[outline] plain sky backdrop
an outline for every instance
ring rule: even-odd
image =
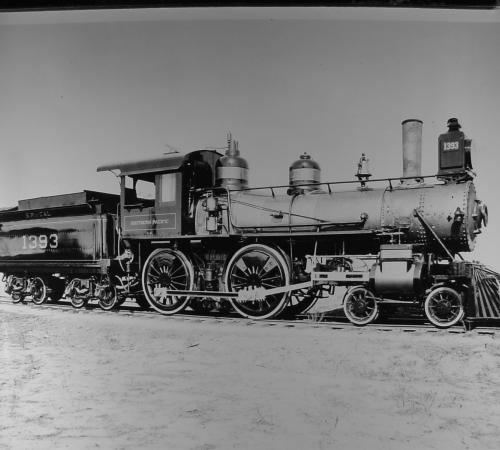
[[[500,134],[500,17],[498,11],[473,11],[348,8],[213,8],[205,9],[181,9],[0,13],[0,206],[14,206],[19,199],[74,192],[84,189],[118,192],[118,182],[111,173],[95,173],[98,164],[162,154],[174,148],[181,152],[225,145],[226,133],[231,130],[250,166],[250,185],[287,184],[289,165],[305,150],[321,164],[323,181],[352,179],[362,151],[370,157],[372,175],[378,178],[402,175],[401,122],[411,117],[423,120],[423,174],[434,174],[437,170],[437,139],[450,117],[458,117],[466,134],[477,142],[472,164],[478,174],[476,182],[479,197],[490,206],[490,228],[479,237],[476,252],[468,256],[500,270],[499,138]]]

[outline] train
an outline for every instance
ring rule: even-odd
[[[395,178],[371,178],[368,156],[362,154],[357,166],[354,180],[322,182],[320,165],[306,152],[289,166],[289,184],[249,187],[249,164],[241,155],[238,142],[229,134],[224,153],[210,149],[196,150],[186,154],[172,153],[153,158],[99,165],[97,172],[111,172],[120,179],[119,195],[92,191],[20,200],[16,207],[0,210],[0,272],[4,273],[5,289],[15,303],[29,298],[36,304],[67,298],[76,309],[95,301],[105,310],[117,309],[127,298],[167,316],[190,308],[197,312],[233,310],[241,316],[256,320],[305,315],[319,298],[333,294],[337,287],[346,288],[342,302],[345,315],[354,325],[363,326],[404,307],[418,308],[433,325],[444,329],[468,318],[500,317],[498,275],[479,264],[465,261],[460,252],[470,252],[488,219],[488,208],[476,195],[472,162],[472,140],[466,137],[456,117],[447,121],[447,130],[438,137],[438,173],[429,177],[421,174],[422,120],[409,119],[402,122],[403,175]]]

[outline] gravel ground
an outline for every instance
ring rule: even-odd
[[[66,311],[0,303],[0,449],[174,449],[201,450],[224,449],[498,449],[500,445],[500,351],[498,338],[471,333],[379,331],[373,328],[336,330],[310,322],[290,327],[244,321],[240,323],[186,320],[156,315],[136,317],[112,313]]]

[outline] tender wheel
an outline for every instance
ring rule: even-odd
[[[425,314],[428,320],[434,325],[439,328],[448,328],[458,323],[464,317],[464,308],[460,294],[454,289],[447,287],[438,287],[430,292],[425,301],[424,306]]]
[[[376,320],[379,313],[379,307],[374,294],[363,286],[356,286],[347,291],[344,297],[344,313],[351,323],[358,326],[364,326]]]
[[[303,289],[292,292],[290,296],[290,301],[281,314],[282,317],[293,317],[305,313],[316,304],[320,296],[320,287],[314,287],[309,289]]]
[[[24,298],[25,296],[26,282],[25,278],[13,277],[10,290],[13,303],[17,303],[21,302]]]
[[[24,298],[24,296],[22,293],[18,292],[13,292],[11,296],[12,300],[13,303],[17,303],[21,302]]]
[[[81,297],[80,297],[74,296],[76,297],[71,297],[70,300],[71,303],[74,308],[79,309],[83,307],[87,304],[88,300],[88,299]]]
[[[147,300],[152,308],[161,313],[169,315],[177,313],[181,311],[187,307],[191,297],[185,295],[181,296],[168,295],[164,292],[167,290],[193,290],[194,282],[194,270],[192,264],[186,255],[179,250],[163,249],[158,249],[152,253],[147,259],[144,265],[142,276],[143,289]]]
[[[47,298],[47,288],[44,282],[40,277],[35,277],[32,283],[31,290],[32,300],[34,304],[40,305],[44,303]]]
[[[110,285],[102,289],[99,295],[98,304],[100,308],[106,311],[110,311],[119,306],[119,300],[114,287]]]
[[[289,269],[285,259],[279,251],[271,247],[261,244],[251,244],[242,248],[235,253],[227,265],[224,277],[225,286],[228,291],[239,291],[243,289],[260,288],[270,289],[290,284]],[[267,319],[277,316],[284,308],[288,302],[289,292],[271,295],[263,299],[253,300],[246,300],[230,299],[233,308],[242,316],[254,319]]]
[[[70,282],[66,288],[64,294],[66,298],[70,300],[71,303],[74,308],[79,309],[87,305],[89,298],[89,292],[90,288],[84,286],[83,280],[78,278],[73,278]]]
[[[4,279],[5,283],[4,288],[4,292],[8,295],[10,295],[12,292],[13,275],[9,275]]]

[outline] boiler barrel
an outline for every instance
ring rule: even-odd
[[[406,233],[405,242],[422,244],[433,249],[437,245],[432,235],[413,212],[417,209],[426,221],[452,252],[470,251],[474,248],[475,230],[476,226],[474,217],[476,202],[475,188],[472,182],[443,185],[403,185],[390,189],[356,190],[336,192],[330,194],[324,193],[300,195],[295,197],[258,195],[246,192],[236,192],[231,194],[231,221],[237,231],[242,232],[249,230],[267,232],[288,231],[290,225],[294,231],[316,231],[319,223],[335,225],[355,229],[376,231],[389,230],[400,230]]]

